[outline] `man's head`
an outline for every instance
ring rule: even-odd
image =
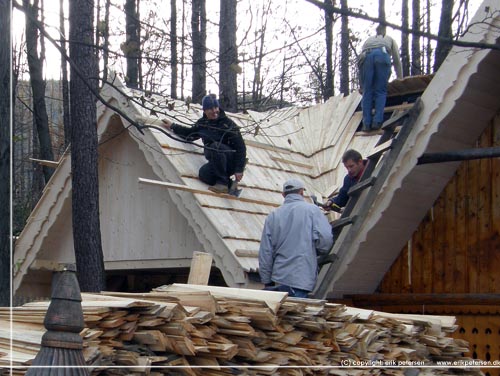
[[[361,172],[364,168],[364,162],[360,153],[353,149],[349,149],[343,154],[342,158],[342,162],[347,170],[348,174],[351,178],[357,177]]]
[[[378,35],[385,36],[386,34],[386,26],[381,24],[379,24],[376,29],[376,34]]]
[[[216,119],[219,115],[219,103],[217,99],[216,98],[215,94],[210,94],[205,96],[204,96],[202,100],[202,107],[205,114],[208,118],[212,120]]]
[[[288,179],[283,185],[283,196],[287,196],[289,194],[295,193],[303,195],[303,191],[305,190],[305,186],[303,182],[301,180],[297,179]]]

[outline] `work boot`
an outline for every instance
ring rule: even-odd
[[[236,180],[231,180],[229,187],[229,194],[235,196],[235,197],[239,197],[242,191],[242,189],[238,189],[238,181]]]
[[[236,191],[238,188],[238,181],[236,180],[231,180],[229,187],[229,192]]]
[[[227,185],[221,183],[217,183],[217,184],[208,187],[208,191],[209,190],[213,192],[222,194],[225,193],[227,194],[229,192],[228,187]]]

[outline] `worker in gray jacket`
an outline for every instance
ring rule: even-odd
[[[304,183],[297,179],[290,179],[283,184],[283,195],[285,199],[283,205],[269,214],[265,222],[260,244],[259,255],[259,271],[261,282],[265,284],[265,290],[282,291],[288,292],[289,296],[298,297],[306,297],[314,288],[318,272],[317,255],[327,254],[333,245],[332,229],[327,219],[321,210],[315,205],[305,202],[303,196],[305,188]]]

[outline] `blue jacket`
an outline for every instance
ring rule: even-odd
[[[295,288],[312,291],[316,283],[318,268],[317,255],[328,253],[333,244],[332,229],[326,217],[317,206],[305,202],[302,196],[298,194],[288,194],[282,206],[270,213],[266,219],[261,239],[259,254],[259,271],[261,282],[267,284],[273,282]]]
[[[215,143],[222,143],[232,148],[235,152],[230,154],[234,157],[235,172],[243,172],[246,162],[246,146],[240,132],[240,128],[230,119],[229,119],[221,108],[217,119],[213,120],[208,119],[205,114],[191,127],[188,127],[174,123],[172,124],[171,128],[174,133],[189,141],[193,141],[201,138],[202,141],[205,146]]]

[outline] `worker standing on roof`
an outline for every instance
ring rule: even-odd
[[[359,60],[359,72],[363,97],[362,98],[363,124],[362,131],[376,130],[380,128],[383,122],[384,110],[386,102],[387,90],[387,85],[391,72],[391,56],[398,80],[403,77],[402,68],[398,45],[394,39],[386,35],[386,27],[383,25],[379,25],[376,30],[376,35],[368,38],[363,45]],[[372,109],[375,109],[375,113],[372,117]]]
[[[240,129],[232,120],[228,118],[223,110],[219,107],[219,103],[215,95],[211,94],[205,96],[202,100],[203,116],[192,127],[188,127],[174,123],[167,119],[163,119],[163,125],[168,129],[188,141],[193,141],[201,138],[204,145],[204,154],[208,162],[199,168],[199,176],[200,180],[209,185],[209,190],[218,193],[229,193],[237,191],[237,183],[241,181],[243,177],[246,161],[246,146],[241,134]],[[230,179],[233,174],[235,179]]]
[[[309,292],[313,290],[316,282],[318,269],[317,256],[328,253],[333,245],[332,229],[327,219],[321,210],[315,205],[305,202],[303,195],[305,188],[304,183],[297,179],[290,179],[283,184],[283,194],[285,199],[283,205],[269,214],[265,222],[260,244],[259,255],[259,271],[261,282],[265,284],[265,290],[280,291],[288,292],[289,296],[296,297],[306,297]]]
[[[340,212],[341,208],[345,207],[349,199],[348,192],[351,187],[358,183],[366,167],[367,161],[363,159],[361,154],[357,151],[353,149],[349,149],[342,155],[342,162],[347,171],[347,174],[344,178],[343,184],[337,196],[328,199],[324,206],[328,210]]]

